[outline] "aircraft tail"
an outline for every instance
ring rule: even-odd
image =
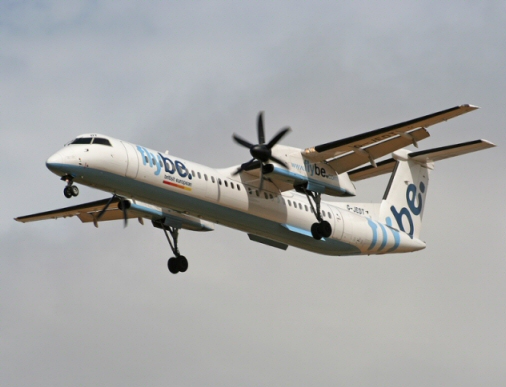
[[[429,179],[429,170],[432,170],[436,161],[476,151],[496,146],[484,139],[475,141],[417,152],[410,152],[404,149],[399,150],[393,153],[393,160],[389,160],[382,165],[395,165],[391,177],[380,206],[380,221],[395,229],[405,232],[412,238],[419,238],[421,230],[423,213],[425,205]]]

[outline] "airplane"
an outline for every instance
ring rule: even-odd
[[[233,138],[236,143],[249,149],[251,159],[243,164],[221,169],[216,169],[169,154],[96,133],[79,135],[47,159],[46,167],[65,182],[64,197],[71,198],[79,195],[77,183],[111,193],[110,198],[16,218],[19,223],[76,216],[84,223],[93,223],[97,228],[100,221],[123,220],[126,227],[128,219],[137,218],[142,225],[146,219],[164,232],[174,256],[168,259],[168,270],[174,274],[187,272],[188,261],[178,248],[179,230],[210,231],[218,224],[245,232],[250,240],[284,250],[291,246],[319,254],[342,256],[415,252],[426,247],[420,236],[430,173],[436,161],[496,146],[487,140],[477,140],[421,151],[410,151],[404,148],[429,137],[428,127],[479,108],[466,104],[343,139],[303,149],[277,144],[291,129],[283,127],[268,143],[265,137],[263,111],[257,117],[257,144],[251,143],[234,133]],[[357,195],[355,182],[387,173],[391,174],[383,199],[377,203],[353,203],[322,200],[322,195],[345,198]]]

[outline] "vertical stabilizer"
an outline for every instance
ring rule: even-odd
[[[403,150],[399,150],[393,154],[394,158],[397,162],[384,195],[380,208],[380,221],[395,229],[405,232],[412,238],[419,238],[421,230],[423,212],[428,188],[429,173],[429,169],[432,169],[432,163],[427,163],[414,160],[409,157],[409,151]]]

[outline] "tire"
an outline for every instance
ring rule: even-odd
[[[175,258],[173,257],[168,260],[168,267],[169,271],[173,274],[177,274],[179,271],[178,264],[178,260]]]
[[[79,194],[79,188],[76,186],[73,185],[69,187],[69,190],[72,196],[77,197]]]
[[[65,197],[67,198],[71,198],[72,197],[72,193],[69,186],[67,186],[65,187],[63,192]]]
[[[311,233],[314,239],[317,240],[321,240],[322,236],[319,231],[319,223],[314,223],[311,227]]]
[[[179,272],[186,272],[188,268],[188,261],[185,256],[181,256],[177,258],[178,262],[178,266]]]
[[[325,221],[324,221],[318,224],[318,231],[321,236],[325,238],[327,238],[331,236],[332,232],[332,228],[329,222]]]

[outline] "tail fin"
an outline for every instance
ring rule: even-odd
[[[393,153],[396,163],[380,207],[380,220],[390,226],[406,233],[412,238],[419,238],[421,229],[423,212],[428,188],[429,170],[433,169],[433,162],[444,159],[496,146],[485,140],[478,140],[459,144],[417,152],[412,152],[402,149]]]
[[[420,234],[425,200],[428,188],[429,172],[429,168],[432,169],[432,165],[414,160],[410,159],[408,150],[400,150],[393,154],[396,164],[383,198],[380,208],[380,220],[390,226],[406,233],[412,238],[418,238]]]

